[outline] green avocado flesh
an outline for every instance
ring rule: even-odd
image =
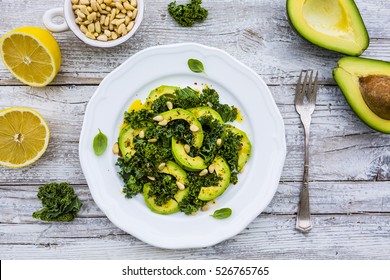
[[[199,118],[205,116],[210,116],[214,119],[218,121],[222,124],[224,123],[220,114],[211,108],[209,107],[203,106],[205,107],[198,107],[187,109],[189,111],[197,118]]]
[[[202,158],[198,156],[194,157],[189,156],[186,152],[183,144],[178,141],[173,137],[172,140],[172,153],[175,159],[175,160],[180,166],[186,170],[191,171],[198,171],[207,168],[207,166]]]
[[[235,134],[242,136],[242,138],[240,142],[241,148],[238,152],[238,162],[237,169],[240,173],[242,171],[244,166],[248,160],[251,154],[252,145],[247,136],[246,133],[239,129],[235,127],[230,125],[226,125],[226,129],[231,131]]]
[[[287,14],[290,22],[294,28],[303,38],[316,45],[327,49],[354,56],[360,56],[369,45],[369,37],[363,21],[354,0],[287,0]]]
[[[217,176],[221,178],[217,186],[214,186],[202,187],[198,196],[199,199],[203,201],[209,201],[219,196],[226,190],[230,183],[230,175],[231,175],[229,167],[225,160],[221,157],[220,156],[216,156],[212,164],[214,165]]]
[[[121,153],[123,157],[131,157],[135,152],[133,141],[133,137],[134,138],[138,135],[141,130],[142,129],[134,129],[130,126],[132,125],[128,125],[124,127],[123,127],[119,135],[118,143]]]
[[[160,114],[163,118],[169,122],[173,120],[176,120],[181,119],[187,121],[190,126],[193,125],[197,127],[198,127],[198,131],[194,131],[192,132],[193,138],[193,145],[199,149],[202,145],[204,136],[203,134],[202,125],[192,113],[186,110],[180,108],[176,108],[162,113]]]
[[[390,62],[362,58],[350,57],[345,57],[338,60],[338,65],[333,71],[333,76],[351,107],[361,120],[365,122],[369,126],[378,131],[385,133],[390,133]]]
[[[189,188],[183,189],[185,190],[180,190],[175,194],[173,199],[169,200],[167,203],[160,206],[155,203],[155,200],[153,196],[149,197],[149,193],[150,189],[154,186],[150,183],[148,183],[144,185],[143,189],[143,193],[145,201],[145,202],[150,209],[154,212],[160,214],[171,214],[179,211],[180,210],[179,206],[179,202],[182,201],[189,191]]]
[[[179,207],[178,203],[188,194],[189,188],[183,189],[185,190],[180,190],[175,194],[173,199],[169,200],[166,204],[160,206],[155,203],[154,197],[149,197],[149,190],[154,186],[150,183],[144,184],[143,192],[145,201],[148,206],[153,212],[161,214],[171,214],[179,211]],[[177,181],[181,182],[185,185],[188,185],[187,175],[186,172],[175,163],[171,161],[168,161],[163,169],[159,171],[159,172],[171,175],[175,177]]]
[[[175,90],[181,89],[178,87],[174,86],[162,85],[155,89],[150,92],[148,96],[144,105],[145,110],[146,109],[150,109],[154,101],[160,97],[164,95],[166,95],[172,97],[175,95]]]

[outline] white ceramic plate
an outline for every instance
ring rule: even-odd
[[[285,159],[286,147],[283,121],[267,86],[255,72],[238,61],[225,52],[218,49],[191,43],[152,47],[139,52],[131,57],[106,77],[99,86],[88,104],[80,137],[79,150],[80,161],[84,174],[93,197],[98,206],[116,226],[145,242],[158,247],[167,248],[191,248],[211,246],[239,233],[266,208],[276,191]],[[142,195],[127,200],[121,193],[123,182],[117,173],[119,169],[114,165],[118,157],[111,152],[112,145],[117,141],[120,126],[123,120],[123,114],[135,99],[145,100],[151,90],[163,84],[183,87],[188,86],[201,88],[202,83],[208,84],[220,94],[221,101],[238,107],[244,116],[244,121],[235,125],[248,133],[253,146],[251,157],[239,178],[239,183],[229,187],[208,212],[200,211],[194,216],[177,213],[170,215],[161,215],[151,212],[145,204]],[[95,156],[92,144],[99,127],[108,137],[108,149],[101,157]],[[203,62],[207,75],[191,72],[187,65],[189,58],[196,58]],[[228,219],[220,220],[209,217],[214,211],[226,207],[232,208],[233,213]]]

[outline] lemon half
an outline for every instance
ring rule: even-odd
[[[43,155],[47,148],[49,142],[50,132],[47,123],[37,111],[29,108],[13,107],[0,111],[0,165],[1,165],[11,168],[20,168],[31,164],[38,160]]]
[[[61,52],[58,44],[52,35],[47,31],[41,28],[30,26],[18,28],[7,33],[0,38],[0,55],[4,64],[11,73],[19,80],[25,84],[35,87],[43,87],[50,83],[55,77],[59,70],[61,63]]]

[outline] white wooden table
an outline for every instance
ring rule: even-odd
[[[0,168],[0,259],[41,259],[52,258],[81,259],[330,259],[390,259],[390,136],[374,131],[361,122],[348,105],[332,77],[332,71],[341,55],[321,49],[306,42],[293,32],[287,20],[284,0],[204,0],[204,6],[209,9],[209,19],[191,28],[180,28],[167,13],[168,0],[146,0],[145,18],[136,36],[123,45],[110,49],[98,49],[87,46],[69,32],[54,35],[61,47],[63,62],[59,74],[52,84],[42,89],[36,89],[20,84],[0,64],[0,109],[12,106],[25,106],[34,108],[41,112],[48,122],[51,130],[51,140],[47,152],[35,165],[19,170]],[[277,193],[268,208],[238,235],[213,247],[191,250],[162,250],[146,244],[115,227],[98,208],[92,199],[79,163],[78,152],[78,140],[86,105],[102,78],[133,54],[147,47],[178,42],[195,42],[223,49],[256,71],[268,84],[285,122],[287,146],[287,157]],[[310,181],[311,200],[314,228],[308,235],[297,232],[294,227],[303,169],[303,129],[293,104],[295,86],[300,69],[318,69],[320,77],[320,87],[312,123]],[[84,205],[77,219],[70,223],[43,223],[32,218],[31,214],[41,206],[36,196],[39,185],[54,181],[65,181],[74,186]],[[371,38],[371,44],[363,56],[390,61],[390,6],[387,0],[358,0],[357,2]],[[25,25],[42,26],[41,17],[46,10],[63,4],[62,0],[0,0],[0,35],[12,29]]]

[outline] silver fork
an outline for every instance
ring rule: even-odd
[[[300,196],[300,200],[297,214],[296,225],[296,229],[302,232],[309,232],[312,228],[310,213],[310,211],[308,181],[309,167],[309,140],[310,130],[311,116],[315,108],[317,88],[318,88],[318,72],[317,72],[313,83],[313,71],[311,70],[304,71],[302,70],[296,87],[295,104],[296,111],[299,115],[304,128],[305,135],[304,142],[305,149],[304,158],[304,163],[303,184]],[[302,84],[302,76],[305,71],[306,73]],[[308,78],[310,72],[310,78]]]

